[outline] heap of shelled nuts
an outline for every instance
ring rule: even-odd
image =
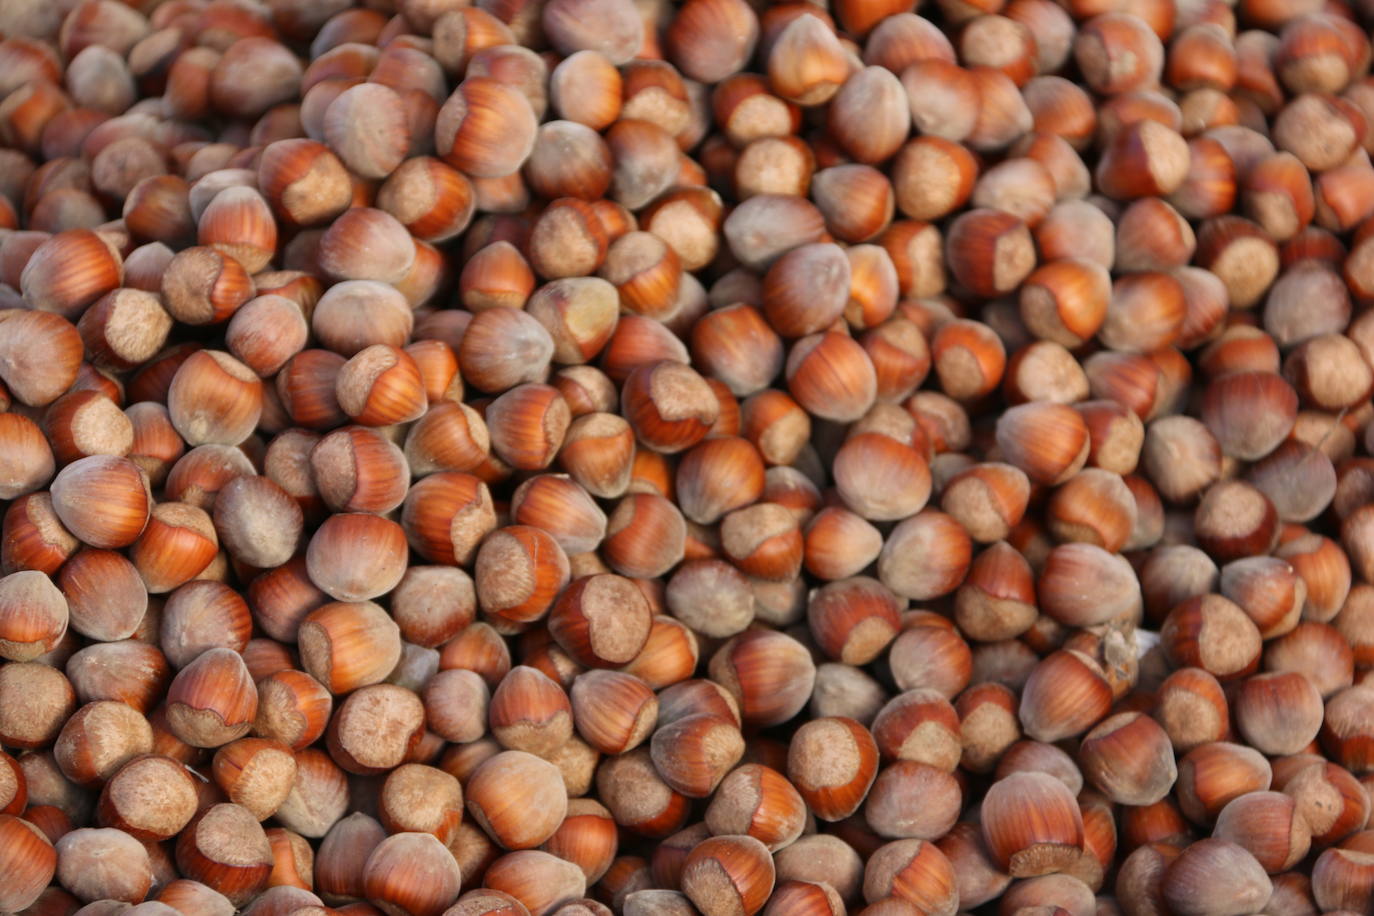
[[[1374,913],[1374,94],[1366,0],[934,0],[757,3],[740,0],[0,0],[0,909],[44,916],[543,916],[955,916],[1304,916]]]

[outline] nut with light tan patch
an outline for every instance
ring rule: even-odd
[[[99,365],[118,370],[133,368],[151,359],[165,343],[173,325],[173,319],[163,307],[160,298],[152,293],[133,288],[119,288],[103,296],[82,314],[76,325],[91,360]]]
[[[1178,189],[1187,178],[1190,158],[1188,143],[1167,125],[1148,118],[1120,128],[1106,143],[1094,173],[1099,190],[1111,198],[1125,200],[1148,196],[1165,196]]]
[[[624,665],[634,660],[648,640],[652,622],[652,611],[646,597],[629,578],[603,573],[576,579],[560,594],[549,615],[548,626],[550,635],[576,661],[587,666],[606,668]]]
[[[154,506],[147,526],[141,536],[129,549],[129,556],[150,594],[170,592],[201,574],[214,559],[219,545],[215,527],[205,511],[191,504],[178,502],[161,502]]]
[[[101,790],[98,805],[100,822],[124,831],[137,839],[159,841],[169,839],[181,831],[196,813],[198,797],[194,778],[183,764],[168,757],[150,754],[136,757],[128,761],[113,774]]]
[[[20,570],[0,579],[0,658],[20,662],[33,660],[54,649],[67,631],[70,615],[67,599],[44,573],[34,570]]]
[[[232,649],[220,647],[206,650],[178,672],[169,688],[167,696],[167,721],[172,732],[182,741],[196,747],[218,747],[245,735],[252,726],[258,706],[257,691],[241,655]]]
[[[785,507],[772,502],[762,502],[725,514],[720,526],[721,546],[726,556],[743,572],[754,577],[771,581],[790,581],[799,574],[803,557],[803,540],[797,517]]]
[[[961,762],[964,767],[974,772],[982,773],[992,771],[1006,750],[1022,736],[1017,715],[1017,697],[1010,688],[996,682],[985,682],[971,687],[957,697],[955,708],[960,718]]]
[[[1015,877],[1029,877],[1061,871],[1076,861],[1082,848],[1084,836],[1083,820],[1077,801],[1062,781],[1046,773],[1021,770],[993,784],[984,798],[981,817],[984,840],[998,865]]]
[[[506,632],[514,632],[545,616],[571,576],[567,555],[550,534],[542,529],[526,525],[510,525],[489,534],[478,548],[473,575],[478,603],[494,625]]]
[[[360,775],[374,775],[397,767],[415,750],[424,734],[425,714],[423,703],[414,692],[393,684],[382,683],[363,687],[348,695],[330,720],[325,737],[329,755],[343,770]]]
[[[98,700],[82,706],[66,721],[53,746],[53,756],[63,775],[72,782],[82,786],[95,785],[108,779],[129,760],[152,751],[154,738],[152,730],[144,716],[126,704],[111,700]]]
[[[1170,674],[1160,686],[1157,692],[1158,701],[1153,715],[1165,730],[1176,753],[1184,754],[1203,744],[1224,739],[1230,731],[1229,704],[1225,693],[1216,678],[1200,668],[1182,668]]]
[[[612,241],[598,274],[613,285],[619,294],[622,307],[632,312],[657,319],[664,319],[670,315],[677,303],[678,286],[682,275],[681,263],[674,249],[652,233],[634,230]]]
[[[1055,490],[1047,507],[1047,525],[1056,539],[1062,542],[1084,543],[1109,552],[1121,551],[1128,542],[1137,524],[1138,509],[1132,492],[1119,474],[1098,467],[1086,467]]]
[[[975,541],[987,543],[1004,539],[1024,516],[1030,496],[1031,486],[1026,472],[1010,464],[999,462],[983,462],[971,466],[955,475],[947,481],[940,494],[940,507],[957,520]]]
[[[351,179],[342,162],[324,144],[312,139],[291,138],[269,143],[258,158],[257,185],[275,213],[289,223],[298,226],[318,225],[343,212],[352,202],[353,188]]]
[[[1030,629],[1038,617],[1034,579],[1030,564],[1021,552],[1003,540],[991,545],[975,557],[963,584],[956,592],[954,602],[954,620],[965,637],[983,642],[990,642],[1016,637]]]
[[[832,658],[847,664],[864,665],[878,657],[901,629],[900,616],[904,603],[883,584],[874,579],[861,576],[827,584],[814,592],[807,603],[807,620],[812,637],[823,652]]]
[[[212,247],[239,262],[249,274],[260,272],[267,267],[275,253],[278,239],[277,226],[267,202],[255,188],[241,186],[231,186],[216,194],[199,216],[197,238],[198,244]]]
[[[713,835],[747,835],[761,841],[771,853],[789,845],[799,837],[806,824],[807,807],[801,796],[782,773],[761,764],[746,764],[734,770],[722,781],[704,815],[706,825]]]
[[[461,172],[433,157],[416,157],[403,162],[385,180],[377,194],[377,206],[397,218],[415,238],[436,244],[452,238],[466,228],[474,213],[474,193],[470,182]]]
[[[302,664],[306,671],[333,693],[342,694],[383,681],[401,658],[401,638],[398,626],[381,607],[370,601],[357,602],[330,602],[310,612],[300,624],[298,640]]]
[[[492,449],[496,456],[516,469],[527,471],[542,470],[552,464],[565,439],[571,420],[571,412],[560,392],[551,386],[540,384],[523,384],[511,389],[487,406],[485,416]],[[507,309],[496,309],[492,313],[511,311]]]
[[[866,867],[863,882],[865,898],[871,900],[895,898],[905,901],[931,916],[953,916],[964,898],[974,896],[968,892],[976,887],[971,871],[958,871],[942,849],[932,843],[917,839],[903,839],[886,844],[873,853]],[[948,836],[955,837],[962,832],[957,829]],[[1005,887],[1005,875],[1001,884]]]
[[[768,726],[782,724],[800,712],[810,697],[815,678],[815,664],[808,649],[798,640],[776,630],[749,629],[732,638],[713,655],[707,667],[711,678],[732,694],[738,702],[744,723]]]
[[[11,748],[30,749],[48,746],[53,742],[76,707],[76,692],[62,671],[39,662],[17,662],[0,666],[0,741]]]
[[[1238,605],[1220,595],[1206,594],[1188,599],[1170,611],[1160,630],[1161,642],[1166,656],[1174,665],[1199,667],[1215,676],[1220,681],[1234,680],[1252,672],[1258,665],[1261,649],[1261,640],[1256,626]]]
[[[687,797],[700,798],[709,796],[743,755],[745,748],[743,737],[734,722],[706,713],[698,713],[680,718],[658,728],[653,735],[650,748],[653,765],[665,783],[675,791]]]
[[[1298,772],[1275,786],[1295,800],[1297,813],[1307,824],[1311,832],[1313,845],[1321,848],[1346,837],[1359,828],[1361,818],[1368,820],[1370,805],[1368,796],[1362,797],[1360,782],[1345,768],[1335,763],[1321,762],[1316,758],[1305,758],[1311,762],[1304,766],[1299,762]]]
[[[231,257],[213,248],[201,246],[186,249],[178,253],[167,266],[161,277],[162,306],[177,321],[193,325],[213,324],[226,321],[254,295],[254,284],[244,267]]]
[[[455,838],[463,816],[463,792],[457,778],[441,769],[416,763],[407,763],[388,774],[382,786],[378,801],[380,819],[390,833],[417,832],[430,834],[446,845]]]
[[[261,822],[272,816],[285,800],[293,786],[297,767],[294,755],[288,746],[273,739],[250,737],[235,741],[218,749],[213,757],[212,772],[214,780],[232,801],[248,810]]]
[[[257,683],[259,702],[252,731],[259,736],[278,740],[299,752],[315,742],[324,732],[333,703],[329,690],[305,672],[287,668],[267,676]]]
[[[413,462],[408,464],[406,454],[381,431],[358,425],[331,431],[317,442],[309,452],[309,464],[319,496],[332,511],[341,512],[387,513],[401,505],[405,499],[411,473],[420,474],[427,472]],[[458,405],[448,404],[448,408],[458,413]]]
[[[787,776],[819,819],[837,822],[854,813],[863,802],[877,774],[879,752],[871,734],[855,720],[843,717],[828,717],[810,720],[799,728],[788,748]]]
[[[745,835],[714,836],[699,844],[687,855],[679,885],[704,916],[752,916],[763,908],[772,892],[775,880],[775,868],[767,847],[754,837]]]
[[[938,691],[927,688],[918,688],[897,695],[884,706],[872,722],[873,737],[883,758],[894,760],[908,760],[926,764],[951,773],[958,765],[963,752],[959,718],[950,702]]]
[[[383,344],[377,344],[363,349],[349,359],[339,371],[335,383],[335,393],[342,411],[356,422],[366,426],[388,426],[413,421],[423,415],[427,407],[427,399],[418,365],[404,349]]]
[[[619,317],[620,296],[615,286],[601,277],[567,277],[553,280],[538,288],[524,307],[548,332],[554,343],[553,357],[558,363],[579,364],[591,359],[603,348],[613,332]]]
[[[692,446],[702,439],[719,417],[719,401],[705,381],[694,369],[682,363],[666,360],[637,368],[626,379],[622,393],[622,409],[640,441],[648,447],[663,453],[676,453]]]
[[[274,863],[270,843],[261,825],[247,809],[232,803],[216,804],[202,813],[178,838],[175,851],[176,866],[183,876],[201,882],[222,894],[237,906],[242,906],[255,897],[265,888]]]
[[[134,439],[133,425],[116,404],[103,394],[92,390],[79,390],[70,392],[60,397],[49,406],[43,416],[43,428],[58,464],[67,464],[92,455],[125,456],[131,451]]]
[[[571,737],[573,728],[573,711],[568,696],[558,684],[538,669],[523,665],[512,668],[492,693],[488,713],[492,735],[506,748],[542,756],[552,754]]]
[[[949,254],[950,269],[959,283],[981,296],[994,297],[1012,292],[1036,265],[1035,247],[1026,225],[1010,213],[988,209],[974,209],[962,214],[951,223],[946,236],[946,250]]]

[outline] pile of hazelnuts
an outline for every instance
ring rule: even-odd
[[[1374,907],[1374,93],[1367,0],[0,0],[0,913],[72,916],[1370,916]]]

